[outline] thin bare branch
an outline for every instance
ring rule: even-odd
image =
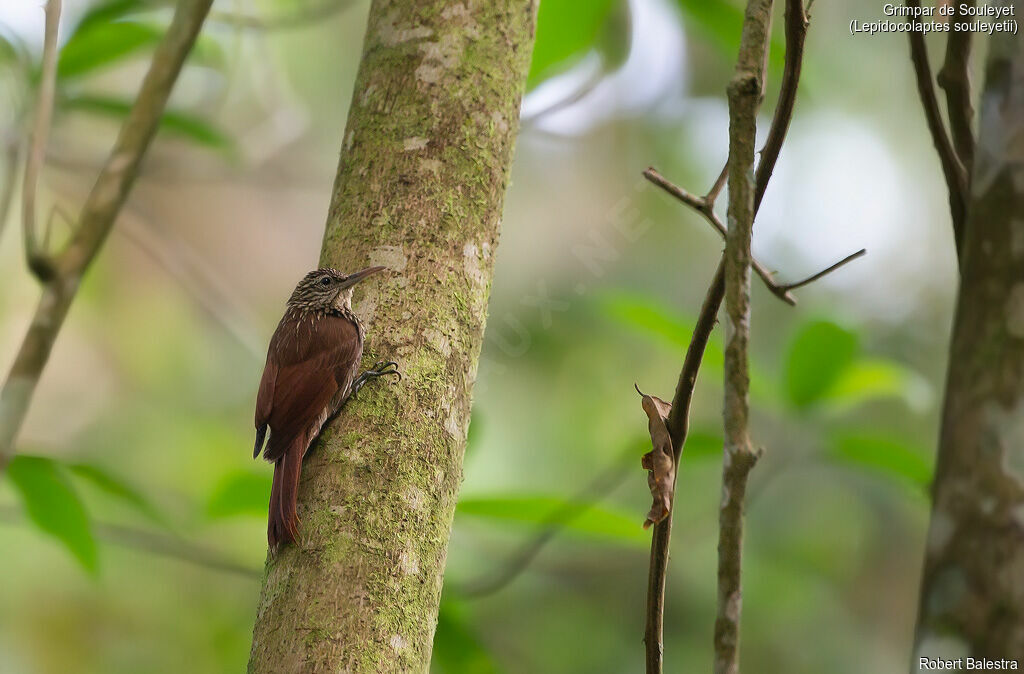
[[[973,165],[975,140],[972,129],[974,110],[971,94],[970,59],[972,44],[972,31],[950,31],[947,41],[945,61],[937,76],[937,82],[946,94],[947,110],[954,147],[963,166],[966,176],[970,176]],[[961,8],[965,5],[973,9],[976,5],[976,0],[953,3],[953,14],[947,19],[954,27],[965,17]]]
[[[713,209],[713,200],[709,201],[707,197],[698,197],[677,186],[669,181],[653,168],[647,168],[643,174],[646,179],[659,187],[677,199],[700,213],[724,239],[727,235],[727,230]],[[754,259],[753,266],[754,270],[762,280],[767,290],[784,302],[792,306],[796,305],[796,298],[774,280],[773,273]],[[708,196],[715,194],[714,186]]]
[[[847,264],[863,256],[867,253],[866,249],[860,249],[860,250],[846,257],[832,265],[802,280],[781,286],[787,290],[794,290],[814,282],[846,265]]]
[[[470,582],[462,587],[457,586],[450,588],[446,582],[446,590],[463,599],[479,599],[493,594],[508,586],[526,570],[543,548],[577,517],[582,514],[593,504],[607,496],[624,482],[633,473],[625,469],[627,464],[632,465],[636,459],[636,451],[630,447],[604,469],[574,497],[554,511],[538,528],[537,532],[518,548],[496,572]]]
[[[216,270],[176,235],[173,228],[166,227],[153,216],[138,208],[130,208],[125,215],[137,215],[138,219],[122,217],[123,226],[119,228],[119,233],[146,254],[174,280],[182,289],[208,316],[212,322],[218,325],[259,363],[265,358],[265,351],[254,327],[255,322],[244,309]]]
[[[688,346],[672,403],[672,407],[667,424],[672,441],[674,458],[673,466],[677,470],[688,432],[690,408],[697,377],[706,347],[717,320],[717,315],[724,296],[724,260],[719,263],[706,295]],[[674,507],[665,518],[654,526],[651,548],[645,623],[646,674],[661,674],[663,666],[663,629],[665,592]]]
[[[253,580],[260,580],[263,574],[262,569],[248,566],[238,563],[217,552],[189,542],[177,537],[137,528],[99,522],[93,524],[97,538],[122,546],[189,563],[215,571],[236,575]]]
[[[39,177],[45,158],[52,118],[56,86],[58,31],[62,4],[61,0],[47,0],[45,7],[45,23],[39,94],[36,103],[30,135],[22,188],[22,205],[23,239],[26,261],[30,270],[43,282],[48,281],[53,275],[52,262],[47,251],[39,243],[36,220],[36,198]]]
[[[965,217],[966,218],[967,174],[954,149],[944,126],[938,104],[920,17],[907,18],[916,28],[908,32],[911,59],[915,72],[919,95],[924,111],[928,127],[938,154],[948,189],[956,248],[959,256],[961,252]],[[921,4],[920,0],[907,0],[906,6],[913,8],[920,8]]]
[[[725,252],[725,299],[727,322],[725,350],[723,492],[719,516],[718,609],[714,632],[714,673],[719,674],[738,674],[741,603],[741,570],[744,502],[747,478],[760,453],[753,450],[749,433],[749,373],[748,352],[750,320],[750,281],[752,228],[757,208],[754,166],[757,116],[763,82],[765,44],[769,38],[772,0],[748,0],[735,74],[728,88],[729,114],[729,178],[728,233]]]
[[[166,34],[156,49],[138,95],[109,156],[81,210],[74,234],[64,250],[53,259],[53,276],[44,282],[42,296],[34,317],[0,393],[0,474],[4,471],[14,452],[14,441],[23,422],[39,379],[77,291],[80,279],[103,245],[133,185],[141,163],[155,134],[172,88],[193,45],[213,0],[180,0]]]
[[[189,542],[179,537],[129,526],[93,521],[93,530],[96,538],[124,547],[192,564],[215,571],[236,575],[258,581],[263,574],[260,569],[239,564],[219,553]],[[18,509],[8,506],[0,506],[0,522],[19,525],[25,521]]]
[[[731,490],[730,499],[720,514],[728,526],[724,544],[727,558],[735,549],[736,553],[728,560],[720,558],[720,570],[726,570],[725,583],[720,573],[720,614],[725,613],[725,619],[715,622],[716,671],[738,671],[739,571],[738,547],[742,529],[742,496],[745,489],[746,476],[756,460],[756,452],[743,453],[739,461],[731,461],[723,475],[725,487]],[[801,0],[787,0],[786,29],[787,45],[786,64],[779,101],[755,180],[748,230],[760,205],[785,138],[794,109],[807,27],[807,16]],[[677,471],[685,439],[692,393],[703,352],[725,294],[724,258],[706,296],[679,379],[669,422],[675,456],[674,466]],[[671,509],[667,518],[655,526],[651,551],[645,634],[647,674],[661,674],[663,665],[663,618],[665,589],[673,513]],[[663,189],[704,215],[713,214],[714,203],[733,167],[734,156],[730,142],[730,159],[718,180],[703,200],[663,180]],[[737,603],[730,619],[730,604],[721,601],[723,590],[734,586]],[[754,82],[758,102],[763,88],[764,67],[762,62],[760,82]],[[777,286],[769,273],[768,279],[758,271],[764,281],[771,280],[770,291]],[[749,129],[749,143],[753,145],[756,128]],[[765,18],[761,33],[766,33],[771,18]],[[834,265],[817,278],[839,267]],[[767,52],[762,48],[760,52],[763,60]],[[715,216],[719,230],[724,229]],[[747,259],[751,260],[747,241]],[[750,9],[755,8],[756,2],[750,2]],[[756,102],[752,113],[756,119]],[[783,294],[791,299],[787,288]],[[748,126],[757,125],[754,118]],[[723,560],[736,565],[721,564]],[[745,31],[744,44],[748,42]]]
[[[709,202],[708,198],[695,195],[676,185],[663,176],[653,167],[648,167],[643,173],[644,178],[659,187],[686,205],[704,215],[710,210],[713,201]],[[720,231],[724,237],[724,225]]]
[[[728,175],[728,164],[726,163],[723,167],[717,179],[705,197],[705,201],[713,205],[724,187],[726,183]]]
[[[765,144],[756,170],[755,179],[756,186],[754,208],[756,213],[760,206],[784,142],[794,111],[802,66],[805,40],[809,22],[801,0],[787,0],[785,14],[786,50],[784,68],[779,97]]]
[[[796,298],[791,295],[790,291],[800,288],[827,275],[848,263],[866,254],[866,249],[861,249],[838,262],[807,278],[797,282],[783,284],[776,281],[773,273],[755,259],[752,259],[752,267],[771,293],[791,306],[796,304]],[[709,206],[708,197],[699,197],[674,184],[652,167],[648,167],[643,174],[645,178],[702,215],[724,239],[727,234],[726,228],[717,215]],[[765,181],[770,177],[770,173],[764,173]]]

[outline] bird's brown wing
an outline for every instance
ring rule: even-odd
[[[255,413],[255,426],[257,431],[253,454],[253,459],[258,456],[263,447],[270,416],[273,405],[273,399],[278,371],[278,367],[273,347],[268,353],[258,392]]]
[[[361,356],[362,346],[356,326],[349,319],[339,316],[327,316],[321,319],[300,321],[284,318],[271,341],[267,363],[257,400],[256,422],[259,430],[261,420],[270,428],[271,436],[264,451],[264,458],[274,462],[283,455],[294,442],[302,438],[305,445],[302,449],[303,454],[330,412],[335,395],[348,388]]]

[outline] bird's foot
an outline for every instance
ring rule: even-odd
[[[396,375],[399,382],[402,376],[398,368],[398,364],[393,361],[378,361],[372,368],[360,374],[353,383],[352,390],[353,395],[359,391],[368,380],[384,376]]]

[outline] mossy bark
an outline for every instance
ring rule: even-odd
[[[944,410],[921,595],[916,648],[912,668],[916,672],[919,657],[980,657],[1024,660],[1024,141],[1024,42],[1013,35],[997,35],[991,40],[961,262],[961,283],[952,340]]]
[[[471,393],[482,339],[503,201],[518,123],[519,107],[534,38],[536,0],[373,0],[324,239],[321,263],[347,271],[378,263],[394,270],[380,281],[370,281],[356,290],[355,305],[368,330],[364,362],[396,359],[405,377],[399,383],[369,383],[327,428],[305,461],[299,500],[302,542],[269,558],[255,626],[249,669],[251,673],[424,671],[428,668],[470,413]]]

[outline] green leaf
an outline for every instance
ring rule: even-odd
[[[273,477],[268,473],[256,473],[245,471],[238,471],[227,476],[221,481],[211,496],[207,506],[207,515],[213,519],[244,515],[249,515],[262,517],[266,516]]]
[[[678,5],[688,23],[692,25],[700,35],[705,36],[729,58],[734,59],[739,50],[744,16],[743,8],[727,0],[677,0]],[[769,66],[774,78],[781,73],[784,65],[785,43],[773,35],[770,39]]]
[[[858,340],[855,334],[833,323],[826,321],[818,321],[803,326],[795,337],[790,347],[784,369],[784,386],[787,399],[795,408],[804,409],[820,401],[840,377],[843,372],[853,360],[858,350]]]
[[[72,464],[67,467],[74,476],[85,481],[106,494],[125,503],[155,523],[166,526],[167,521],[151,503],[137,490],[132,487],[125,481],[102,468],[89,464]]]
[[[721,47],[736,52],[739,46],[744,16],[743,10],[738,6],[726,0],[677,0],[678,5],[686,19],[693,22],[694,27]]]
[[[69,79],[81,76],[110,65],[129,55],[156,44],[163,35],[163,30],[153,25],[127,21],[113,23],[105,22],[93,24],[87,28],[76,32],[61,49],[58,62],[57,73],[59,79]]]
[[[222,151],[234,151],[234,141],[216,126],[200,117],[184,111],[167,110],[162,117],[160,124],[161,130],[209,148]],[[133,104],[130,100],[109,97],[83,95],[66,97],[61,100],[62,108],[69,111],[77,111],[117,119],[124,119],[129,113]]]
[[[657,337],[669,344],[685,351],[692,337],[692,327],[695,323],[695,319],[681,315],[658,301],[634,293],[619,291],[604,293],[597,297],[594,305],[599,313],[621,325],[647,335]],[[750,365],[751,394],[766,402],[775,402],[778,397],[774,380],[768,376],[760,366],[759,361],[752,359]],[[713,331],[706,346],[701,366],[701,371],[721,372],[724,365],[724,355],[719,332]]]
[[[47,458],[20,454],[12,460],[8,468],[8,474],[15,488],[20,494],[28,517],[39,529],[60,541],[83,567],[94,575],[98,569],[97,549],[89,517],[72,484],[56,462]]]
[[[605,294],[598,298],[597,305],[600,312],[607,317],[624,326],[648,335],[658,337],[674,346],[687,348],[691,339],[694,319],[680,314],[661,303],[639,295],[625,292],[614,292]],[[701,368],[720,370],[724,363],[724,355],[718,336],[713,333],[707,345]]]
[[[687,347],[692,335],[693,319],[681,316],[663,304],[640,295],[623,292],[615,292],[602,295],[597,301],[601,313],[624,326],[636,329],[646,334],[659,337],[676,346]]]
[[[606,23],[617,0],[543,0],[539,7],[536,38],[527,86],[532,87],[544,79],[568,67],[593,47]]]
[[[927,381],[918,373],[897,362],[883,359],[859,359],[845,368],[823,395],[823,401],[838,408],[847,409],[868,401],[889,398],[900,398],[915,410],[925,410],[932,401],[932,391]]]
[[[931,481],[932,471],[928,461],[921,450],[885,435],[874,433],[847,433],[835,437],[828,454],[834,460],[904,481],[926,491]]]
[[[440,607],[434,640],[430,672],[434,674],[496,674],[499,670],[493,659],[474,631],[458,606],[449,601],[443,601]]]
[[[641,527],[642,516],[627,514],[592,504],[572,503],[559,498],[546,496],[512,496],[464,498],[459,500],[455,511],[458,515],[484,518],[501,521],[545,525],[556,524],[563,527],[566,531],[590,537],[625,543],[646,543],[649,539]]]
[[[109,0],[105,2],[101,2],[91,6],[83,15],[76,26],[73,34],[91,29],[101,24],[114,22],[127,16],[133,14],[153,8],[157,3],[144,0]]]

